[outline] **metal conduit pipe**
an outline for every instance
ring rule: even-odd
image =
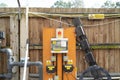
[[[4,74],[0,74],[0,78],[4,78],[5,79],[6,77],[7,80],[11,80],[12,76],[12,73],[8,73]]]
[[[13,61],[12,62],[13,58],[13,55],[12,50],[8,48],[3,48],[5,49],[0,49],[0,53],[4,53],[7,54],[7,69],[8,73],[4,74],[0,74],[1,79],[2,78],[6,78],[11,79],[12,77],[12,70],[10,65]]]
[[[43,68],[42,70],[43,66],[42,68],[42,62],[38,61],[36,62],[27,62],[27,66],[38,66],[39,71],[38,69],[39,73],[38,71],[39,76],[39,80],[43,80]],[[23,67],[24,65],[24,63],[22,62],[15,62],[11,64],[12,68],[15,66],[18,66]]]
[[[12,78],[12,69],[14,66],[18,66],[23,67],[24,66],[24,62],[13,62],[13,55],[12,50],[8,48],[3,48],[5,49],[0,49],[0,53],[4,53],[7,54],[7,69],[8,73],[2,74],[0,74],[0,78],[7,78],[9,80]],[[42,68],[42,62],[38,61],[36,62],[28,62],[27,64],[28,68],[30,66],[38,66],[39,71],[38,69],[39,73],[38,71],[39,76],[39,80],[43,80],[43,68],[42,70],[43,66]]]

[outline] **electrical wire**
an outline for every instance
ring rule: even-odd
[[[114,21],[103,23],[92,25],[82,25],[85,27],[89,26],[90,27],[100,26],[109,24],[117,22],[120,22],[120,20],[115,20],[117,21]]]
[[[74,25],[69,23],[63,22],[62,21],[51,18],[41,15],[38,15],[31,13],[33,15],[44,18],[49,20],[54,21],[58,23],[64,24],[70,26],[74,26]],[[82,25],[85,27],[92,27],[105,25],[117,22],[120,22],[120,20],[116,20],[114,21],[103,23],[92,25]]]
[[[88,18],[88,14],[105,14],[106,19],[107,18],[111,18],[120,17],[120,13],[98,13],[100,12],[96,13],[89,13],[91,12],[87,13],[84,12],[80,13],[73,12],[69,13],[71,12],[65,13],[64,12],[58,13],[53,13],[47,12],[49,13],[45,12],[29,12],[29,14],[43,15],[45,16],[58,17],[67,17],[72,18],[77,17],[84,18]],[[21,1],[17,0],[19,6],[21,6],[20,3],[20,2]],[[17,12],[12,12],[15,13]],[[1,12],[0,14],[1,16]]]
[[[76,17],[82,17],[80,18],[84,17],[88,17],[86,15],[82,14],[73,14],[69,15],[65,14],[57,14],[53,13],[55,14],[46,13],[38,12],[40,13],[36,12],[29,12],[29,14],[44,15],[45,16],[58,17],[67,17],[71,18]]]
[[[45,14],[45,13],[41,13],[41,15],[38,15],[37,13],[34,13],[34,12],[30,12],[30,14],[35,16],[42,17],[42,18],[45,18],[49,20],[54,21],[58,23],[64,24],[69,26],[75,26],[72,24],[61,21],[60,20],[56,20],[56,19],[50,18],[44,15],[44,16],[42,14]],[[100,24],[95,24],[95,25],[83,25],[84,27],[95,27],[95,26],[102,26],[102,25],[107,25],[107,24],[110,24],[115,22],[120,22],[120,20],[112,21],[111,22],[101,23]],[[9,14],[9,15],[14,13],[0,13],[0,14],[5,16],[6,14]],[[48,15],[50,15],[49,13]],[[2,16],[0,16],[1,18]],[[16,14],[17,14],[17,13]],[[46,14],[47,15],[47,14]]]
[[[32,15],[40,17],[53,21],[55,21],[55,22],[67,25],[74,26],[73,24],[69,24],[61,21],[62,20],[58,20],[44,16],[40,15],[32,14]]]
[[[29,14],[33,14],[46,16],[57,17],[67,17],[72,18],[77,17],[84,18],[88,18],[88,14],[89,14],[91,13],[86,14],[82,13],[84,14],[76,14],[78,13],[74,14],[76,13],[70,14],[65,14],[61,13],[57,14],[58,13],[54,13],[50,14],[52,13],[48,13],[36,12],[29,12]],[[116,17],[120,17],[120,14],[105,14],[105,17],[107,18],[111,17],[110,18]],[[99,12],[98,14],[100,14]],[[104,14],[103,12],[102,14]]]
[[[21,5],[19,0],[17,0],[19,9],[18,8],[19,13],[18,17],[19,21],[21,17],[20,18],[21,14]]]

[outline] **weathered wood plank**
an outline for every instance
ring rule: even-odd
[[[10,28],[9,27],[10,23],[9,19],[10,21],[9,17],[4,17],[0,18],[0,31],[6,32],[5,33],[6,35],[4,36],[6,36],[4,40],[0,40],[3,42],[1,43],[2,47],[5,46],[3,47],[8,46],[10,45],[10,40],[9,42],[10,34],[9,36],[10,32],[9,30]],[[0,67],[0,73],[3,73],[1,74],[6,73],[7,73],[7,55],[4,53],[0,53],[0,65],[1,69]],[[4,80],[6,79],[1,79],[0,77],[0,80]]]
[[[108,32],[109,28],[109,25],[103,25],[105,31],[104,34],[104,41],[105,43],[109,43],[109,30]],[[109,54],[108,50],[104,50],[105,52],[105,68],[108,72],[109,66]],[[109,20],[107,19],[105,19],[104,22],[105,23],[109,22]]]
[[[110,50],[109,53],[110,51],[109,56],[109,64],[110,62],[109,66],[109,70],[110,72],[114,72],[115,67],[114,62],[114,50]],[[114,30],[114,23],[115,22],[109,24],[109,42],[114,42],[115,37],[114,39],[115,36],[114,33],[115,33]],[[113,19],[108,20],[111,21],[113,21]]]
[[[118,20],[120,20],[120,19],[116,19],[115,21],[115,40],[116,44],[118,42],[120,42],[120,35],[119,37],[120,34],[120,30],[119,32],[120,27],[119,22],[116,22]],[[120,64],[119,62],[120,56],[119,50],[115,50],[114,55],[115,53],[115,72],[119,72]]]
[[[103,26],[104,25],[100,25],[99,27],[98,25],[98,35],[99,33],[98,38],[98,42],[101,43],[105,43],[104,40],[104,33],[103,33],[105,30]],[[102,67],[104,67],[105,63],[105,61],[104,50],[99,50],[99,57],[98,64]],[[104,23],[102,19],[101,21],[100,19],[99,24],[103,24]]]
[[[19,43],[18,38],[19,40],[18,35],[18,19],[16,18],[19,18],[15,15],[11,16],[10,17],[10,46],[12,50],[13,54],[14,61],[17,62],[19,61],[19,50],[18,41]],[[13,76],[15,76],[11,79],[14,80],[18,80],[19,78],[19,71],[18,67],[14,67],[13,70]]]

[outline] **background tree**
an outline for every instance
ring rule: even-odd
[[[120,8],[120,2],[113,2],[109,0],[108,0],[100,7],[105,8]]]
[[[59,0],[55,2],[52,6],[52,8],[79,8],[83,7],[83,0],[73,0],[66,2],[63,1],[63,0]]]
[[[72,3],[73,1],[74,8],[80,8],[84,7],[84,5],[83,0],[73,0]]]
[[[0,3],[0,7],[7,7],[7,4],[4,3]]]
[[[65,2],[61,0],[57,0],[59,1],[56,1],[52,7],[55,8],[71,8],[73,6],[71,2]]]

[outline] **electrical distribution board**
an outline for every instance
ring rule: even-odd
[[[68,38],[51,38],[51,53],[68,53]]]
[[[67,79],[72,80],[76,80],[76,42],[75,33],[74,35],[75,28],[71,27],[72,28],[44,28],[43,31],[43,55],[44,53],[43,58],[43,68],[44,66],[43,70],[44,74],[43,76],[43,80],[69,80]],[[69,76],[69,78],[66,77]]]

